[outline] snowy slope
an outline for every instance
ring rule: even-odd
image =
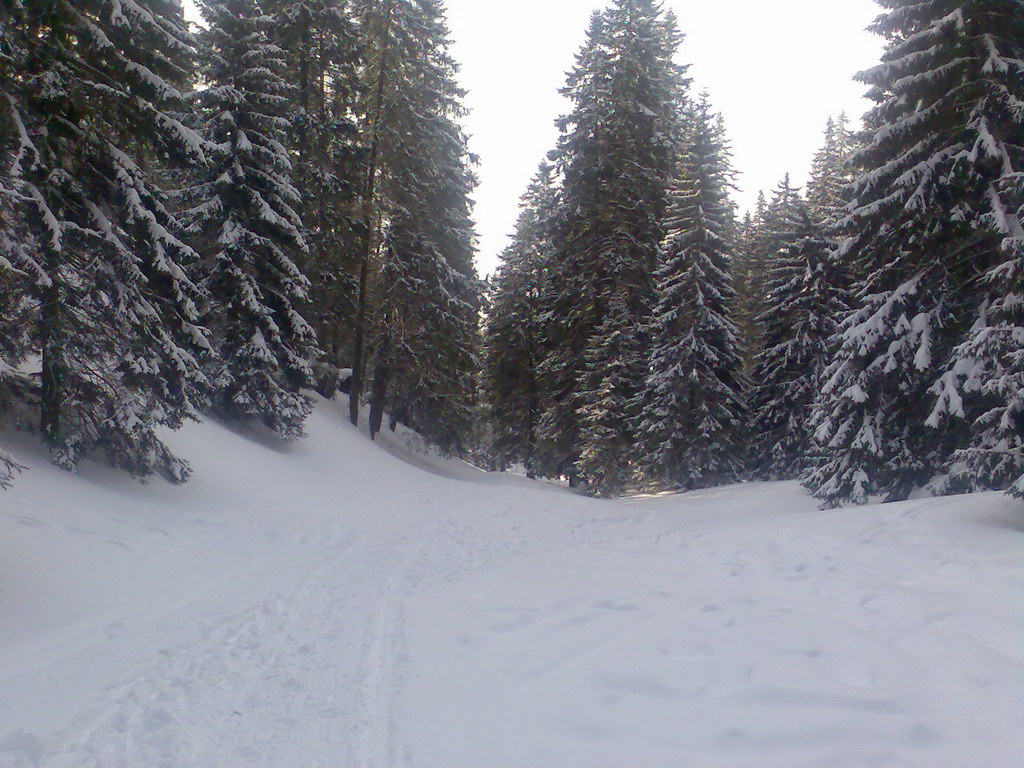
[[[308,439],[295,446],[270,445],[210,423],[188,427],[170,440],[197,468],[188,486],[141,485],[94,465],[77,478],[48,467],[27,441],[8,435],[1,441],[34,467],[0,496],[0,768],[686,768],[1007,767],[1024,765],[1023,508],[996,493],[821,513],[793,483],[745,485],[675,496],[602,503],[517,477],[488,475],[461,464],[411,454],[393,437],[383,451],[344,423],[344,403],[326,403],[313,415]]]

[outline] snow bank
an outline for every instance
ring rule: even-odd
[[[212,423],[190,426],[168,441],[195,465],[195,478],[181,489],[158,482],[144,486],[92,464],[76,478],[49,467],[29,441],[6,434],[0,442],[32,467],[0,496],[0,767],[5,768],[597,768],[925,766],[1018,766],[1024,754],[1022,571],[1024,509],[996,493],[822,512],[793,483],[749,484],[688,494],[614,502],[592,500],[519,477],[490,474],[410,448],[411,437],[385,434],[377,447],[346,424],[344,402],[322,403],[309,423],[310,438],[295,445],[274,444]]]

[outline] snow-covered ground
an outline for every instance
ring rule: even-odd
[[[2,441],[33,467],[0,496],[0,768],[689,768],[1018,767],[1024,764],[1024,507],[994,493],[820,513],[794,483],[745,485],[675,496],[602,503],[513,476],[488,475],[460,464],[412,454],[394,440],[386,452],[345,424],[343,403],[326,403],[310,421],[310,438],[294,446],[271,445],[211,423],[188,427],[170,440],[197,467],[194,479],[182,489],[156,482],[144,486],[94,465],[75,478],[47,466],[27,440],[6,434]]]

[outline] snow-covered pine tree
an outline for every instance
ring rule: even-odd
[[[849,186],[852,181],[852,168],[850,163],[854,142],[846,113],[841,113],[837,118],[829,117],[825,128],[823,144],[813,157],[810,176],[807,186],[807,205],[812,218],[827,233],[833,232],[845,214]]]
[[[971,433],[969,443],[955,452],[947,464],[945,481],[936,485],[938,491],[1008,489],[1012,495],[1024,499],[1024,226],[1024,22],[1024,8],[1018,3],[989,3],[987,14],[976,8],[964,9],[961,45],[974,55],[973,81],[966,79],[960,89],[970,98],[965,135],[954,170],[968,181],[971,213],[964,218],[973,223],[976,237],[981,237],[979,267],[986,269],[979,282],[975,302],[964,304],[974,320],[966,338],[955,348],[943,375],[931,391],[938,397],[928,423],[938,427],[948,418],[969,420]]]
[[[576,463],[576,469],[588,493],[606,498],[620,492],[634,479],[633,465],[636,452],[636,435],[627,415],[636,412],[634,401],[637,397],[636,371],[645,365],[642,353],[635,341],[637,333],[628,304],[627,291],[611,296],[602,323],[591,336],[589,345],[583,355],[583,374],[576,395],[581,403],[578,413],[581,451]]]
[[[29,343],[29,320],[32,311],[27,302],[28,294],[22,291],[18,274],[14,272],[10,260],[4,265],[3,246],[4,233],[0,232],[0,427],[17,426],[25,420],[38,404],[33,377],[24,371],[22,366],[31,350]],[[0,490],[9,487],[15,474],[23,469],[11,454],[0,448]],[[0,225],[6,225],[4,219],[0,215]]]
[[[39,269],[32,256],[31,240],[25,226],[14,215],[18,193],[10,175],[0,171],[0,425],[14,424],[32,417],[27,411],[38,404],[33,377],[24,370],[26,363],[34,351],[32,335],[33,319],[36,312],[29,289],[32,277],[38,275]],[[0,163],[11,162],[8,150],[15,144],[4,139],[15,135],[8,120],[11,114],[3,109],[4,102],[0,100]],[[21,468],[9,453],[0,449],[0,488],[8,487],[15,472]],[[0,55],[6,49],[0,41]],[[0,39],[5,34],[0,27]],[[0,13],[0,25],[4,17]]]
[[[22,403],[26,402],[25,393],[31,390],[31,383],[29,377],[12,366],[4,358],[8,352],[4,348],[0,353],[0,426],[4,426],[10,420],[12,403]],[[10,483],[14,478],[14,474],[25,468],[16,462],[13,456],[0,448],[0,489],[10,487]],[[3,270],[0,268],[0,281],[4,280]]]
[[[537,431],[542,405],[538,368],[543,352],[542,324],[544,271],[553,249],[554,217],[558,208],[558,186],[551,166],[543,162],[521,202],[521,211],[511,243],[502,255],[502,263],[493,279],[492,298],[486,325],[485,348],[485,389],[493,435],[493,451],[505,462],[521,462],[530,476],[536,476],[537,464],[536,457]]]
[[[985,474],[992,446],[1013,456],[1012,445],[995,437],[1013,432],[1011,411],[999,411],[1000,369],[1012,373],[1014,356],[982,341],[999,337],[988,333],[992,309],[1016,311],[1013,286],[1014,270],[1000,265],[1019,263],[1019,222],[1007,214],[1018,210],[1021,166],[1021,3],[1008,1],[882,0],[887,11],[872,26],[889,41],[881,64],[859,76],[877,105],[866,116],[865,146],[853,156],[861,172],[851,188],[851,213],[844,223],[850,236],[840,251],[863,280],[854,311],[842,322],[842,344],[828,372],[821,400],[821,422],[816,435],[828,453],[828,461],[808,478],[808,486],[825,504],[862,503],[875,495],[897,501],[928,482],[950,462],[975,429],[976,470]],[[1010,474],[998,469],[982,481],[1003,484]],[[982,342],[986,363],[973,358],[982,349],[974,342]],[[1013,403],[1012,383],[1002,403]]]
[[[773,192],[770,201],[765,209],[758,237],[759,257],[761,261],[762,275],[766,276],[770,272],[779,253],[796,243],[798,238],[797,229],[794,224],[800,220],[805,207],[798,188],[793,186],[788,172]],[[760,290],[762,312],[767,308],[766,291]]]
[[[758,320],[763,310],[764,288],[767,259],[763,245],[764,221],[767,209],[767,202],[763,192],[759,192],[754,211],[746,213],[739,230],[732,270],[736,295],[732,314],[737,328],[738,347],[744,375],[751,372],[761,344],[761,331]]]
[[[826,239],[806,206],[798,200],[789,214],[790,244],[773,257],[765,286],[768,308],[759,320],[763,329],[763,349],[756,359],[749,395],[751,458],[756,475],[768,479],[788,479],[800,476],[813,462],[812,410],[820,387],[822,368],[829,362],[830,344],[840,319],[850,308],[844,272],[834,256],[834,242]]]
[[[788,172],[772,193],[770,203],[760,191],[749,226],[740,229],[733,272],[736,295],[734,307],[742,367],[745,374],[752,373],[757,355],[762,351],[764,344],[761,318],[769,308],[767,286],[768,276],[778,252],[794,244],[794,229],[791,223],[798,219],[799,191],[793,187]]]
[[[15,216],[19,196],[10,166],[14,163],[19,144],[16,138],[14,115],[9,107],[13,83],[11,78],[16,62],[13,34],[14,10],[6,6],[0,7],[0,65],[0,97],[0,426],[10,419],[13,405],[26,402],[25,393],[32,391],[29,377],[21,373],[18,368],[32,351],[30,333],[32,310],[30,300],[28,275],[39,270],[31,256],[28,233]],[[11,454],[0,449],[0,489],[9,487],[15,473],[21,469]]]
[[[193,415],[196,390],[205,384],[198,359],[209,347],[203,331],[197,326],[197,290],[185,274],[196,254],[184,241],[149,168],[204,163],[203,142],[174,116],[185,105],[179,90],[190,78],[193,44],[177,0],[95,0],[86,4],[60,0],[27,0],[4,4],[0,105],[4,130],[3,184],[22,244],[22,282],[32,314],[31,342],[41,361],[37,406],[42,438],[59,465],[72,470],[85,455],[96,452],[141,478],[157,470],[174,481],[184,480],[189,470],[154,434],[156,425],[178,426],[183,418]]]
[[[1004,245],[1008,258],[1004,264],[992,269],[988,275],[994,296],[984,300],[979,316],[964,342],[955,349],[946,374],[932,389],[940,397],[928,423],[938,424],[951,413],[958,417],[973,416],[971,436],[968,445],[954,452],[945,469],[945,476],[933,487],[936,492],[958,492],[998,489],[1007,489],[1012,496],[1024,499],[1024,311],[1024,266],[1023,235],[1019,232],[1008,238]],[[1018,223],[1024,219],[1024,206],[1019,206],[1014,216]]]
[[[289,92],[292,133],[293,181],[300,199],[297,209],[304,225],[303,236],[309,251],[297,262],[310,281],[309,300],[302,313],[316,331],[323,354],[316,367],[318,388],[331,395],[338,384],[339,370],[349,366],[356,306],[359,239],[363,232],[357,204],[364,180],[364,149],[354,114],[362,91],[362,41],[349,13],[347,0],[270,0],[263,7],[274,14],[273,40],[284,51],[286,80],[295,87]]]
[[[370,434],[380,430],[385,410],[393,423],[406,423],[446,451],[463,453],[476,413],[476,375],[479,368],[479,314],[481,287],[473,262],[475,245],[470,196],[475,184],[466,137],[458,122],[465,112],[460,102],[464,94],[456,83],[457,65],[452,58],[443,3],[438,0],[390,0],[383,9],[376,2],[359,5],[363,26],[375,28],[374,44],[381,49],[380,68],[387,67],[387,77],[372,98],[380,108],[366,111],[373,117],[379,148],[376,215],[384,223],[376,293],[377,322],[374,328]]]
[[[705,96],[693,109],[691,134],[666,218],[666,236],[661,246],[658,272],[658,298],[651,329],[652,345],[639,422],[643,451],[642,474],[664,488],[689,489],[728,482],[740,478],[743,469],[742,428],[744,409],[741,394],[743,386],[735,327],[729,315],[735,297],[729,268],[735,247],[728,236],[732,226],[728,194],[732,174],[727,146]]]
[[[230,419],[257,420],[287,440],[299,438],[312,405],[304,390],[311,382],[316,337],[298,310],[306,299],[308,281],[296,265],[295,258],[306,250],[298,211],[299,197],[290,177],[291,167],[286,147],[290,136],[289,88],[282,76],[284,65],[282,50],[269,40],[275,17],[266,14],[254,0],[204,0],[199,7],[207,26],[201,37],[205,78],[210,87],[194,94],[205,134],[218,148],[208,168],[202,170],[184,195],[192,205],[185,216],[203,251],[202,281],[210,298],[206,323],[212,331],[218,355],[211,372],[214,411]]]
[[[550,347],[541,368],[546,406],[541,427],[541,447],[548,473],[574,475],[578,470],[610,472],[631,460],[626,448],[632,439],[584,445],[582,412],[589,412],[590,434],[596,434],[593,421],[599,411],[615,422],[613,431],[629,430],[634,414],[630,408],[644,380],[643,330],[653,305],[653,278],[669,186],[674,173],[680,137],[680,112],[688,82],[684,68],[673,62],[681,39],[674,17],[653,0],[615,0],[608,9],[593,15],[585,43],[562,93],[573,103],[570,113],[558,122],[562,133],[554,158],[563,180],[563,221],[549,277],[545,335]],[[623,379],[625,411],[615,414],[598,401],[606,396],[605,387],[593,385],[614,372]],[[607,319],[611,312],[626,312],[618,324]],[[597,351],[619,350],[622,358],[612,359]],[[588,459],[581,468],[576,463],[585,451]],[[617,334],[616,338],[596,338],[602,334]]]

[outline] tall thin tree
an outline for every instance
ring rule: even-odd
[[[531,477],[537,473],[536,450],[539,421],[542,410],[541,389],[538,370],[543,354],[542,326],[544,273],[553,249],[552,235],[558,208],[558,187],[552,166],[543,162],[521,202],[521,211],[511,243],[502,256],[503,262],[493,279],[492,300],[486,325],[485,364],[485,387],[490,419],[494,430],[493,451],[505,461],[522,462]]]
[[[705,95],[693,109],[691,133],[666,219],[666,237],[661,247],[658,273],[658,301],[651,330],[652,346],[640,421],[643,451],[641,472],[660,487],[689,489],[736,480],[742,475],[743,384],[735,325],[729,317],[734,297],[730,268],[735,246],[730,237],[733,225],[728,196],[732,176],[727,145]]]
[[[539,434],[547,474],[582,475],[606,491],[612,490],[602,475],[629,460],[635,397],[643,385],[646,338],[642,335],[654,303],[654,273],[670,183],[674,175],[681,132],[680,113],[688,84],[684,68],[673,61],[681,39],[674,17],[653,0],[615,0],[608,9],[593,15],[586,39],[563,91],[573,107],[559,122],[562,133],[554,158],[563,181],[563,221],[545,292],[549,302],[545,335],[550,347],[542,366],[546,406]],[[621,413],[606,401],[610,395],[602,380],[613,375],[622,381],[614,388],[625,405]]]
[[[313,404],[303,389],[311,385],[316,346],[314,332],[298,310],[305,301],[309,282],[296,265],[296,257],[307,250],[298,213],[299,195],[291,180],[291,165],[286,148],[290,131],[288,86],[282,76],[285,65],[281,49],[270,41],[274,20],[253,0],[205,0],[200,7],[208,26],[203,35],[206,79],[211,85],[196,96],[206,135],[219,146],[213,164],[196,179],[186,196],[193,202],[187,219],[206,256],[202,271],[210,302],[207,323],[212,328],[219,357],[212,370],[213,408],[230,419],[257,420],[286,439],[298,438]]]

